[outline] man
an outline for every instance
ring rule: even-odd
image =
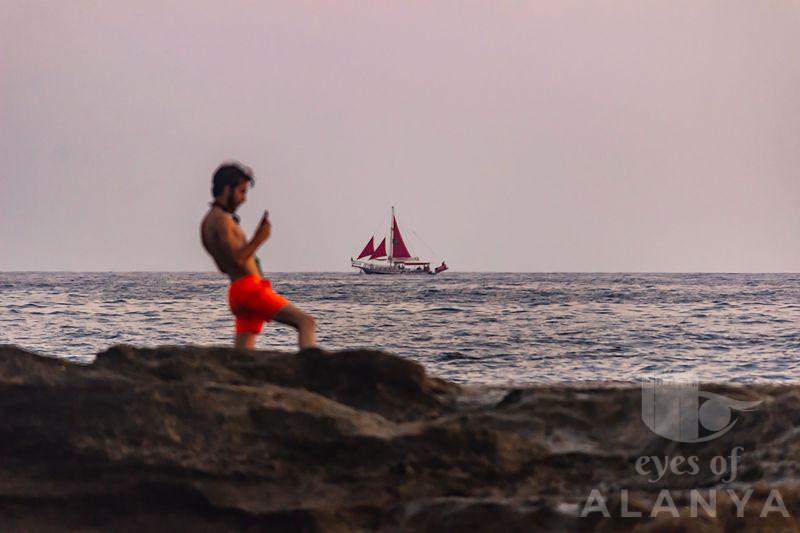
[[[300,349],[314,347],[316,343],[314,318],[299,309],[286,299],[273,291],[269,280],[263,279],[255,252],[271,236],[271,225],[266,210],[253,237],[248,241],[244,232],[239,225],[239,218],[235,213],[237,208],[246,201],[247,188],[254,184],[252,170],[236,162],[222,164],[214,173],[212,192],[214,199],[208,212],[201,223],[201,239],[204,247],[214,260],[219,270],[229,276],[231,281],[228,296],[229,306],[236,319],[236,330],[235,347],[253,349],[256,342],[256,335],[261,332],[264,323],[273,320],[292,326],[297,330]]]

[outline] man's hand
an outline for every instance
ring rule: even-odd
[[[271,223],[268,217],[268,211],[265,211],[263,216],[253,238],[253,240],[259,243],[263,243],[270,237],[271,233]]]

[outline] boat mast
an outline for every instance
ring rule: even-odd
[[[389,240],[388,259],[389,265],[392,265],[393,259],[392,255],[393,253],[393,246],[394,224],[395,219],[394,214],[394,208],[392,205],[391,210],[392,215],[390,225]]]

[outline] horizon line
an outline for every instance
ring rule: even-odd
[[[680,270],[658,271],[654,270],[636,271],[606,270],[535,270],[531,271],[515,270],[450,270],[450,274],[792,274],[800,274],[800,272],[784,271],[726,271],[718,270],[702,271]],[[30,273],[170,273],[203,274],[216,274],[225,275],[217,271],[206,270],[68,270],[0,270],[0,274]],[[349,270],[288,270],[286,271],[272,271],[265,274],[337,274],[350,273],[354,275],[360,275],[360,273]]]

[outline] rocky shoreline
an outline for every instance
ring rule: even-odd
[[[9,345],[0,347],[0,481],[0,522],[5,530],[36,531],[538,531],[796,531],[800,500],[798,485],[800,386],[706,384],[703,390],[742,401],[760,401],[759,408],[738,417],[733,428],[717,439],[686,444],[655,435],[642,421],[642,388],[637,386],[552,385],[503,390],[463,387],[427,375],[420,364],[378,351],[276,353],[211,347],[110,348],[86,366],[39,356]],[[714,493],[714,516],[703,507]],[[727,468],[714,469],[716,459],[727,462]]]

